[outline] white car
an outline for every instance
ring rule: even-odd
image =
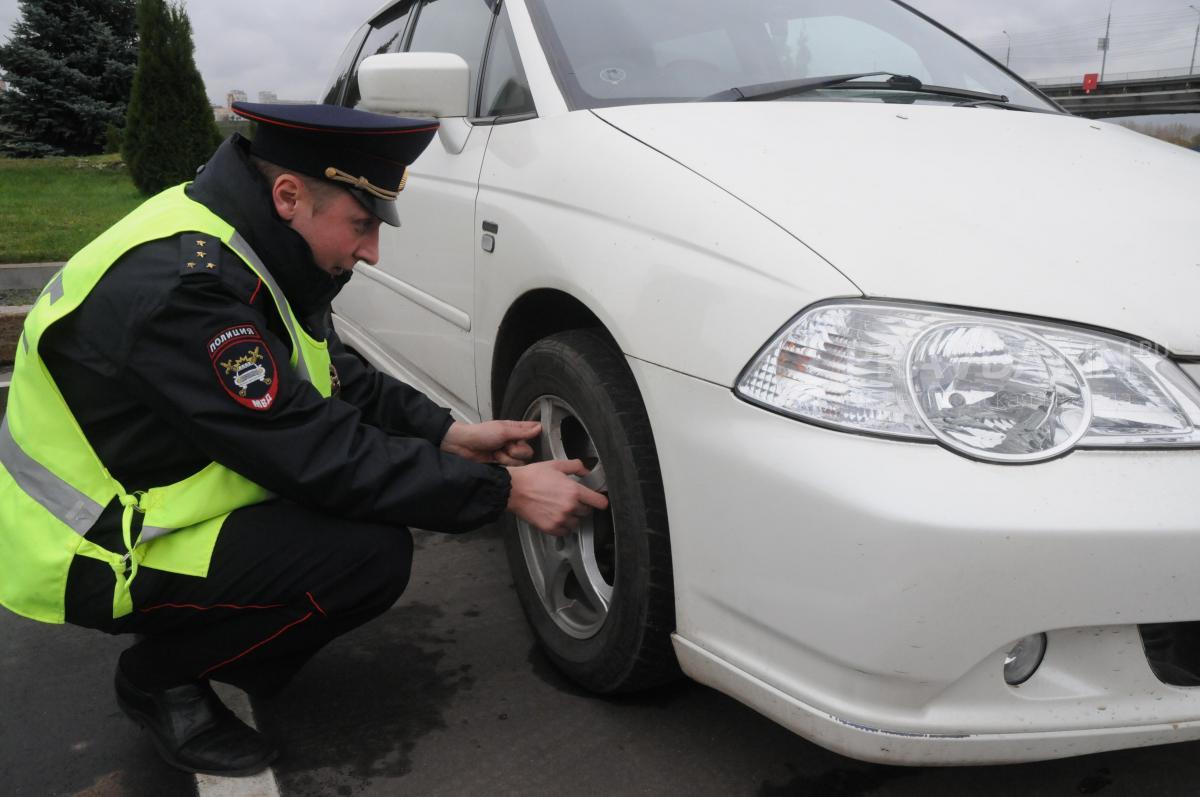
[[[543,422],[539,458],[585,458],[612,504],[563,542],[510,520],[508,558],[525,612],[546,653],[573,680],[602,694],[648,688],[684,671],[825,747],[861,759],[900,764],[1015,762],[1200,738],[1200,498],[1200,156],[1113,125],[1075,118],[956,35],[901,3],[884,0],[406,0],[389,4],[353,37],[324,100],[442,121],[439,134],[413,168],[399,203],[402,228],[384,228],[379,266],[364,266],[334,304],[341,337],[369,361],[425,390],[465,419],[524,418]]]

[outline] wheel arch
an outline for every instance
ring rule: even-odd
[[[538,340],[557,333],[573,329],[591,329],[603,335],[617,352],[622,351],[615,338],[596,314],[579,299],[564,291],[546,288],[530,291],[522,295],[509,307],[498,328],[491,365],[490,384],[492,407],[497,409],[501,406],[512,370],[521,355]]]

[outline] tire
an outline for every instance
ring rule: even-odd
[[[607,487],[610,509],[594,512],[567,538],[544,536],[510,514],[506,519],[505,542],[510,569],[524,612],[543,650],[560,671],[581,687],[600,694],[629,693],[671,681],[680,675],[670,639],[674,626],[674,602],[670,546],[664,495],[652,432],[636,383],[622,355],[600,334],[587,330],[572,330],[541,339],[523,354],[512,372],[502,406],[502,418],[542,420],[544,432],[535,445],[535,459],[582,459],[594,472],[582,482],[597,489]]]

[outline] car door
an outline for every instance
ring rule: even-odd
[[[519,272],[531,253],[523,247],[508,245],[523,238],[514,229],[523,226],[514,215],[512,190],[517,187],[509,178],[513,172],[497,167],[495,153],[497,143],[503,144],[506,151],[531,151],[529,124],[537,118],[537,111],[514,36],[506,2],[500,7],[490,40],[481,80],[478,125],[488,124],[493,128],[486,157],[481,170],[476,213],[476,233],[480,241],[475,287],[475,324],[476,372],[481,416],[492,417],[500,408],[492,405],[491,387],[493,358],[497,332],[508,307],[493,298],[508,291],[505,282]]]
[[[465,118],[442,119],[442,129],[419,159],[410,167],[407,185],[396,202],[402,227],[381,227],[379,263],[374,267],[362,264],[335,309],[354,323],[364,320],[364,330],[408,379],[467,418],[478,419],[472,338],[472,305],[475,251],[479,241],[475,231],[475,205],[479,174],[490,129]],[[450,52],[464,57],[471,69],[471,110],[475,108],[479,69],[494,16],[492,0],[424,0],[412,8],[406,49],[411,52]]]

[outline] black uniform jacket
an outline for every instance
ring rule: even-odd
[[[187,193],[236,228],[274,274],[295,313],[315,339],[327,338],[340,387],[334,400],[327,400],[289,368],[291,341],[265,284],[231,251],[196,233],[147,243],[128,252],[106,274],[78,310],[54,326],[40,348],[49,369],[101,461],[129,492],[175,482],[215,460],[282,497],[335,516],[445,531],[468,530],[496,518],[508,502],[509,474],[499,466],[478,464],[438,450],[451,421],[449,413],[412,388],[369,367],[344,349],[329,323],[329,302],[343,284],[316,267],[308,243],[275,215],[267,185],[247,159],[247,141],[236,136],[224,143],[190,186]],[[249,397],[264,393],[269,380],[272,401],[264,408],[240,395],[236,353],[249,373]],[[249,342],[221,350],[227,331],[236,330]]]

